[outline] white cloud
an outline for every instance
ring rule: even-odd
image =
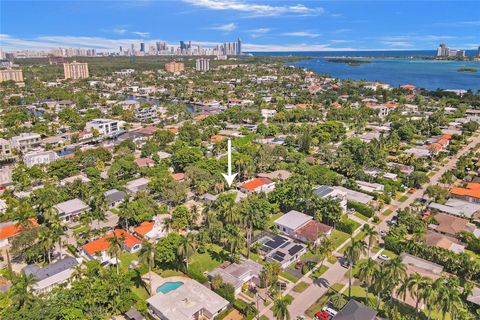
[[[280,34],[284,36],[301,37],[307,37],[314,38],[319,36],[322,34],[306,31],[299,31],[295,32],[287,32]]]
[[[149,37],[150,33],[148,32],[142,32],[136,31],[131,33],[139,36],[143,38],[145,38]]]
[[[254,44],[246,43],[242,45],[243,51],[248,52],[278,52],[301,51],[354,51],[355,49],[347,47],[341,48],[333,48],[328,45],[330,44],[308,44],[304,43],[296,44]]]
[[[124,28],[115,28],[111,31],[114,33],[119,34],[123,34],[127,32],[128,30]]]
[[[213,26],[215,27],[211,27],[208,29],[215,30],[229,32],[234,31],[237,27],[238,26],[234,23],[228,23],[228,24]]]
[[[258,29],[253,29],[249,30],[249,32],[254,33],[263,33],[261,34],[267,33],[272,30],[269,28],[256,28]]]
[[[409,42],[403,41],[383,41],[382,43],[387,46],[391,47],[400,48],[409,48],[413,47],[413,44]]]
[[[241,0],[182,0],[185,2],[196,6],[214,10],[229,10],[249,13],[254,16],[264,16],[293,15],[302,15],[306,16],[311,15],[319,15],[325,12],[323,8],[311,8],[301,4],[285,6],[277,6],[253,3],[251,2],[245,2]]]
[[[446,22],[442,22],[436,23],[433,25],[440,26],[459,27],[475,27],[480,26],[480,20],[474,20],[472,21],[464,21]]]

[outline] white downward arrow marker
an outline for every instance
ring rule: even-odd
[[[231,149],[231,141],[229,138],[227,142],[228,150],[228,174],[222,174],[226,181],[229,187],[231,186],[237,174],[237,173],[232,174],[232,168]]]

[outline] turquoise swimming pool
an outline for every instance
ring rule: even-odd
[[[185,283],[178,281],[174,282],[166,282],[160,286],[158,288],[157,286],[156,292],[159,293],[167,294],[169,292],[175,290],[183,285]]]

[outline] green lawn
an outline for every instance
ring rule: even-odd
[[[362,231],[358,233],[354,238],[355,240],[359,241],[364,239],[365,237],[366,236],[364,231]],[[337,251],[343,254],[350,245],[348,244],[344,246],[339,250]]]
[[[392,209],[388,209],[382,212],[383,217],[384,216],[388,216],[393,212]]]
[[[331,289],[335,291],[336,292],[340,292],[343,288],[345,285],[341,283],[335,283],[335,284],[331,286]]]
[[[304,291],[308,288],[308,284],[302,281],[295,285],[295,286],[292,290],[295,292],[300,293]]]
[[[392,259],[396,257],[398,257],[396,256],[398,255],[393,252],[386,249],[384,249],[382,253],[383,254],[384,254],[391,258]]]
[[[184,273],[180,271],[169,269],[165,269],[167,270],[160,270],[157,272],[161,277],[166,278],[174,276],[184,276]]]
[[[399,201],[401,202],[405,202],[408,198],[408,195],[402,195],[404,196],[400,197]]]
[[[322,276],[328,269],[328,267],[324,265],[319,268],[318,268],[309,276],[314,280],[315,280]]]
[[[298,278],[297,278],[291,274],[285,271],[282,271],[280,274],[280,276],[290,281],[291,282],[296,283],[298,280]]]
[[[329,263],[334,264],[338,261],[336,257],[332,255],[333,256],[330,256],[327,260]]]
[[[479,255],[474,252],[470,250],[465,250],[464,252],[475,259],[476,259],[477,262],[480,262],[480,255]]]
[[[369,219],[369,218],[361,214],[362,213],[355,212],[354,215],[359,218],[365,221],[368,221]]]
[[[211,271],[225,261],[225,257],[223,253],[223,249],[217,245],[213,244],[208,247],[205,253],[200,253],[196,252],[193,256],[189,258],[189,268],[198,270],[202,273],[206,271]]]
[[[124,272],[128,271],[131,262],[135,260],[139,262],[139,258],[135,253],[123,252],[123,253],[119,255],[120,265],[120,270]],[[148,272],[148,268],[142,264],[140,264],[140,270],[141,274],[146,274],[144,273]]]
[[[348,239],[350,238],[350,235],[341,231],[334,229],[331,234],[330,238],[332,241],[334,248],[337,248]]]

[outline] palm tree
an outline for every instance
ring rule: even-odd
[[[399,284],[401,280],[405,279],[407,276],[406,267],[399,256],[396,257],[386,262],[385,262],[383,266],[384,268],[390,283],[389,287],[391,293],[395,287]]]
[[[139,255],[140,259],[148,265],[149,277],[149,286],[150,294],[152,294],[152,278],[151,280],[152,266],[154,261],[155,253],[155,249],[154,245],[150,242],[146,240],[144,240],[142,244],[142,247],[139,253]]]
[[[283,297],[280,296],[274,300],[274,303],[272,307],[272,311],[274,315],[277,320],[290,320],[290,314],[288,308],[288,307],[291,303],[291,298],[290,300],[287,296]]]
[[[363,230],[365,234],[368,239],[367,243],[368,245],[368,257],[370,257],[371,249],[373,245],[378,239],[379,234],[373,227],[368,224],[365,224],[363,228]]]
[[[351,296],[351,289],[352,271],[353,267],[358,261],[361,255],[365,253],[365,248],[362,241],[354,240],[356,239],[352,238],[350,246],[346,249],[344,256],[345,258],[349,263],[349,299]]]
[[[428,320],[432,319],[431,318],[431,314],[432,308],[434,306],[436,298],[437,287],[438,285],[437,281],[433,282],[430,278],[426,278],[424,282],[422,282],[422,284],[420,288],[421,294],[421,299],[423,300],[428,312]]]
[[[196,242],[194,236],[194,234],[190,233],[183,237],[181,237],[178,249],[177,248],[177,253],[183,260],[185,262],[186,270],[188,270],[188,260],[189,256],[193,254],[195,252]]]
[[[370,258],[368,260],[359,264],[358,272],[357,275],[359,279],[364,285],[366,293],[366,302],[368,302],[368,299],[369,289],[373,282],[375,273],[378,269],[379,268],[379,264],[374,260]]]
[[[410,275],[406,281],[406,286],[409,292],[410,292],[410,296],[415,299],[415,309],[418,311],[419,304],[422,296],[422,292],[421,289],[423,285],[427,278],[421,276],[418,272],[414,272],[416,273]]]
[[[388,271],[384,268],[379,268],[374,272],[373,279],[372,288],[373,290],[376,294],[376,306],[377,310],[379,309],[381,300],[380,298],[381,294],[385,292],[389,287],[389,276]]]
[[[252,239],[253,229],[254,224],[259,220],[261,216],[261,212],[260,212],[258,207],[249,205],[252,201],[251,202],[247,200],[241,211],[241,218],[242,224],[246,227],[247,233],[247,259],[249,259]]]
[[[107,250],[108,254],[111,256],[115,256],[116,262],[116,271],[118,275],[119,273],[119,262],[118,257],[120,253],[121,253],[123,248],[123,244],[125,240],[125,235],[122,233],[119,237],[115,231],[114,231],[111,237],[107,238],[107,240],[110,244]]]
[[[461,305],[462,301],[461,300],[461,295],[459,290],[457,286],[452,286],[450,282],[446,282],[444,279],[440,278],[443,281],[439,281],[438,285],[436,301],[439,308],[442,313],[442,320],[445,320],[447,312],[450,312],[453,320],[453,316],[452,311],[456,310],[458,305]]]
[[[322,260],[320,268],[322,267],[326,259],[330,258],[332,254],[335,249],[335,245],[331,239],[331,238],[328,237],[321,240],[320,255],[322,256]]]
[[[11,290],[12,294],[12,299],[16,305],[20,308],[26,305],[28,305],[33,298],[33,294],[31,293],[30,288],[36,281],[32,275],[26,275],[23,271],[19,276],[15,276],[13,281],[13,285]]]

